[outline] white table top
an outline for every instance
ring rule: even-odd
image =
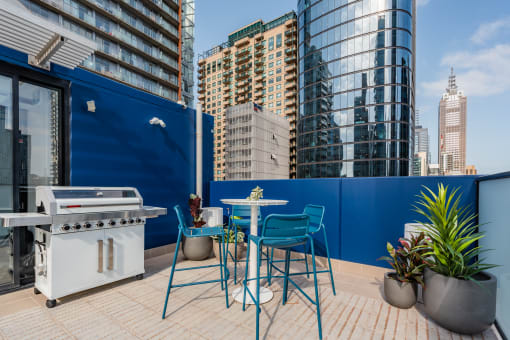
[[[256,200],[240,199],[221,199],[220,201],[225,204],[234,205],[238,205],[259,206],[282,205],[286,205],[288,202],[287,200],[283,200],[263,199]]]

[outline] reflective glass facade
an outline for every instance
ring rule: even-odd
[[[414,60],[415,4],[413,0],[300,0],[298,4],[299,56],[299,100],[297,177],[301,178],[314,177],[405,176],[409,175],[414,145]]]

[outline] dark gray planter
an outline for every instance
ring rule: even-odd
[[[462,280],[442,275],[435,272],[427,268],[424,275],[425,288],[423,292],[424,308],[430,318],[443,327],[457,333],[466,334],[472,334],[479,333],[490,327],[495,321],[497,286],[497,280],[495,276],[485,272],[481,273],[476,279],[480,282],[478,284],[469,280]]]
[[[189,238],[183,237],[182,248],[183,253],[187,260],[198,261],[204,260],[210,257],[212,249],[213,244],[213,240],[208,236],[198,237]]]
[[[397,280],[395,272],[385,273],[384,280],[384,291],[385,297],[387,302],[396,307],[405,309],[413,307],[416,303],[417,297],[417,284],[415,283],[402,282]]]

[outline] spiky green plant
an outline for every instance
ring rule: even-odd
[[[484,270],[496,267],[496,265],[486,264],[480,256],[485,250],[480,247],[477,242],[484,237],[483,233],[478,231],[477,214],[472,213],[469,206],[460,206],[461,195],[458,187],[450,191],[440,182],[437,193],[424,185],[424,191],[420,191],[419,199],[414,206],[414,211],[426,218],[426,222],[419,222],[422,230],[431,242],[431,250],[424,254],[431,269],[440,274],[451,277],[475,281],[474,276]]]

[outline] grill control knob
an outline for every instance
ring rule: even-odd
[[[136,221],[137,224],[142,223],[142,222],[141,218],[137,218]]]
[[[109,225],[111,226],[115,226],[116,224],[116,222],[114,220],[110,220]]]
[[[84,224],[84,227],[87,229],[89,229],[93,226],[91,224],[87,222],[87,223]]]
[[[131,218],[130,220],[129,218],[129,224],[134,224],[135,222],[135,220]]]
[[[124,225],[128,222],[124,219],[121,219],[120,222],[121,225]]]
[[[97,224],[97,228],[98,227],[100,228],[104,226],[104,223],[101,221],[100,220]]]
[[[81,225],[78,223],[74,225],[74,229],[76,230],[80,230],[81,229]]]
[[[71,227],[67,224],[66,224],[62,226],[62,230],[67,231],[69,231]]]

